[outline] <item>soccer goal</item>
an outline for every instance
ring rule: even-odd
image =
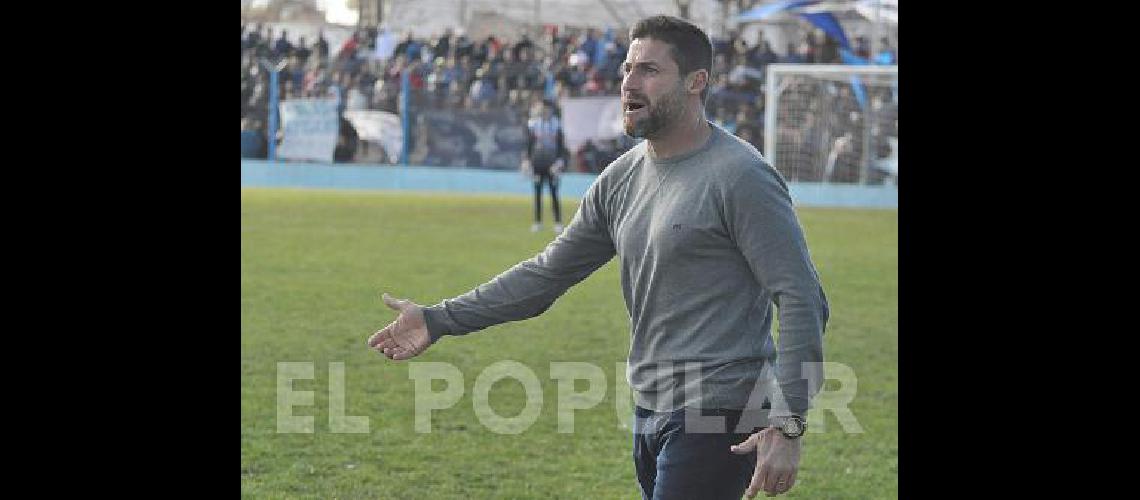
[[[788,181],[859,184],[898,184],[898,123],[898,66],[789,64],[770,64],[767,69],[763,155]]]

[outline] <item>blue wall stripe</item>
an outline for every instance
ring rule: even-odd
[[[286,162],[274,163],[266,161],[241,159],[241,187],[274,187],[385,190],[436,191],[532,195],[533,183],[517,172],[441,167],[354,165]],[[861,186],[853,185],[791,182],[788,186],[796,206],[817,206],[867,208],[898,208],[898,190],[896,186]],[[561,177],[560,195],[569,198],[580,198],[596,178],[595,174],[567,173]]]

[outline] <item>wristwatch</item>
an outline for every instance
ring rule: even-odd
[[[787,439],[796,439],[802,436],[806,430],[807,424],[803,417],[795,415],[780,417],[773,417],[771,420],[772,427],[778,429]]]

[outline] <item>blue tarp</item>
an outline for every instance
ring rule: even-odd
[[[820,0],[782,0],[753,8],[739,15],[735,18],[737,22],[751,22],[763,20],[781,13],[793,14],[805,20],[822,30],[829,36],[834,39],[844,48],[850,48],[849,42],[842,27],[836,18],[829,12],[801,12],[796,9],[813,6],[820,4]]]
[[[783,0],[759,6],[742,13],[735,18],[739,22],[746,22],[763,20],[776,14],[787,10],[817,4],[820,0]]]
[[[850,44],[840,24],[833,14],[824,12],[825,13],[798,13],[797,15],[822,30],[829,36],[838,42],[842,48],[850,49]]]

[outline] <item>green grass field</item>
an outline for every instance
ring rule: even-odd
[[[434,412],[431,433],[414,432],[413,384],[407,363],[393,363],[365,347],[366,337],[395,317],[379,300],[381,290],[428,305],[464,292],[539,251],[552,237],[551,232],[529,233],[530,199],[518,196],[466,196],[373,192],[241,189],[241,486],[243,498],[640,498],[633,472],[628,414],[619,419],[615,383],[625,389],[624,372],[614,369],[628,352],[628,318],[621,296],[616,259],[571,290],[543,315],[527,321],[504,324],[464,337],[445,338],[414,361],[448,361],[465,375],[463,396],[453,408]],[[831,318],[826,338],[826,360],[849,365],[858,377],[858,392],[850,407],[864,433],[845,433],[833,413],[823,412],[824,432],[806,435],[797,487],[786,498],[897,498],[898,333],[897,210],[805,209],[798,211],[831,304]],[[542,410],[536,423],[520,434],[496,434],[479,423],[472,406],[472,387],[480,370],[500,360],[515,360],[533,369],[542,385]],[[557,433],[557,384],[548,374],[551,361],[584,361],[603,367],[608,385],[604,401],[592,409],[576,411],[574,434]],[[292,414],[316,416],[313,434],[277,434],[277,366],[279,362],[313,362],[315,378],[293,381],[293,391],[314,391],[315,405],[294,407]],[[369,419],[368,434],[334,434],[329,427],[329,363],[345,365],[345,414]],[[518,414],[527,403],[522,384],[509,379],[493,385],[489,405],[504,418]],[[577,204],[563,202],[568,221]]]

